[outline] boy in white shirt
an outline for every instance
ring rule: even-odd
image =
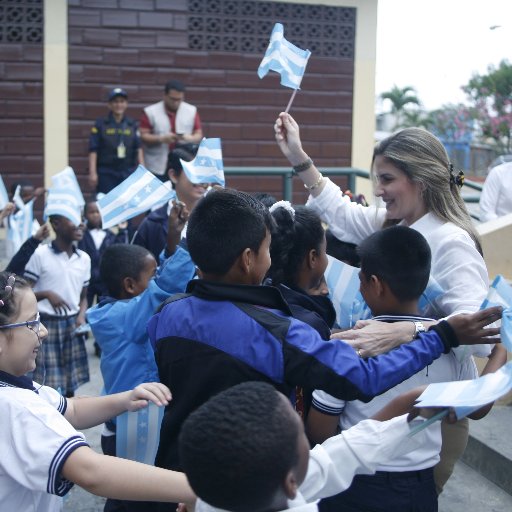
[[[422,422],[422,418],[413,419],[414,414],[401,416],[388,421],[367,420],[346,432],[332,438],[310,451],[302,420],[292,407],[290,401],[270,384],[253,381],[240,384],[218,394],[202,405],[187,418],[182,427],[179,446],[181,461],[191,487],[199,498],[195,508],[196,512],[274,512],[291,509],[297,512],[316,511],[318,499],[335,493],[347,488],[355,474],[373,472],[377,463],[388,459],[395,453],[401,454],[414,449],[425,441],[425,430],[409,438],[410,423]]]
[[[396,226],[373,233],[359,245],[358,252],[361,259],[360,290],[375,319],[386,322],[409,320],[415,323],[418,331],[424,330],[422,322],[430,319],[418,317],[418,302],[429,280],[431,253],[428,243],[419,232],[404,226]],[[437,422],[427,431],[425,443],[417,449],[401,456],[397,454],[377,467],[377,472],[373,476],[358,475],[348,490],[321,502],[319,509],[323,512],[344,510],[344,512],[367,511],[383,512],[391,510],[426,512],[437,512],[437,494],[434,479],[433,468],[439,460],[441,445],[441,423]],[[442,356],[424,369],[385,393],[368,402],[339,400],[320,390],[314,391],[312,407],[307,422],[308,436],[315,442],[321,442],[335,434],[338,427],[343,431],[374,415],[392,399],[416,387],[432,383],[472,379],[474,374],[466,372],[452,351]],[[496,358],[503,355],[497,351]]]

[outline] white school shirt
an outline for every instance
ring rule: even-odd
[[[469,380],[473,378],[471,367],[460,363],[454,353],[451,351],[447,354],[443,354],[430,365],[401,383],[367,403],[358,400],[344,401],[336,398],[321,390],[314,390],[312,406],[320,412],[329,415],[340,415],[339,424],[342,431],[349,429],[360,422],[371,417],[379,411],[394,398],[416,387],[427,384],[463,380]],[[377,471],[396,472],[423,470],[434,466],[438,461],[442,443],[440,422],[435,422],[431,428],[427,429],[425,442],[415,450],[392,458],[377,466]],[[379,316],[373,320],[390,321],[399,321],[403,319],[424,321],[429,319],[419,317]]]
[[[480,220],[484,222],[512,213],[512,163],[508,162],[495,167],[490,171],[484,183],[479,203],[480,209]]]
[[[410,429],[423,422],[423,418],[417,418],[410,423],[407,422],[407,414],[384,422],[372,420],[365,420],[350,429],[330,438],[310,451],[310,455],[307,474],[296,498],[288,502],[288,509],[297,512],[312,512],[318,510],[317,504],[319,499],[337,494],[347,489],[356,474],[370,474],[374,473],[379,462],[384,462],[394,455],[406,453],[417,448],[425,442],[427,430],[432,429],[432,425],[411,437],[408,436]],[[209,505],[198,498],[195,510],[199,512],[229,512]]]
[[[410,226],[422,234],[428,242],[432,253],[431,266],[431,275],[445,292],[433,301],[439,314],[429,311],[428,314],[437,318],[462,313],[472,313],[478,310],[487,294],[489,285],[487,269],[483,258],[478,251],[472,239],[466,231],[452,223],[442,221],[432,213],[427,213]],[[385,219],[386,209],[373,206],[367,207],[351,202],[331,180],[325,177],[326,185],[318,197],[310,196],[306,205],[316,212],[328,225],[334,236],[344,241],[357,244],[376,231],[381,229]],[[460,360],[465,358],[469,360],[476,376],[476,368],[473,361],[467,356],[472,354],[487,358],[491,350],[490,345],[459,346],[453,350]]]
[[[34,383],[37,393],[29,389],[20,388],[0,380],[0,510],[19,512],[53,512],[61,510],[62,498],[71,488],[73,483],[61,477],[62,468],[69,455],[79,446],[88,446],[82,433],[77,432],[64,417],[67,401],[54,389]]]
[[[25,267],[24,277],[36,283],[33,288],[34,292],[46,290],[51,290],[58,294],[71,308],[66,315],[73,315],[79,313],[80,296],[83,288],[89,285],[91,266],[91,261],[89,255],[80,249],[74,248],[72,255],[68,258],[67,252],[59,251],[52,242],[47,245],[40,245],[36,250]],[[40,313],[56,316],[58,315],[48,300],[44,299],[38,302],[38,308]]]

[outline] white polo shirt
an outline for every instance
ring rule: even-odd
[[[34,292],[51,290],[58,294],[70,307],[69,315],[77,314],[79,310],[80,296],[83,288],[89,285],[91,266],[90,255],[79,249],[75,248],[70,258],[66,252],[60,251],[53,243],[39,246],[30,259],[25,268],[24,277],[34,282]],[[58,315],[48,300],[44,299],[38,302],[38,308],[40,313],[56,316]]]
[[[469,366],[460,363],[454,352],[450,350],[449,354],[443,354],[430,365],[401,383],[367,403],[358,400],[346,401],[340,400],[321,390],[314,390],[312,405],[319,412],[329,415],[339,415],[339,424],[342,431],[349,429],[360,422],[371,417],[397,396],[414,388],[425,384],[463,380],[469,380],[474,378]],[[441,435],[441,422],[435,422],[425,433],[425,442],[415,450],[400,455],[396,454],[376,467],[378,471],[394,472],[413,471],[425,469],[432,467],[439,461],[439,454],[442,442]],[[390,321],[399,321],[404,319],[429,320],[421,317],[379,316],[373,320]]]
[[[17,387],[21,381],[31,382],[27,377],[17,378],[0,372],[0,464],[0,502],[2,510],[20,512],[53,512],[61,509],[62,497],[71,489],[73,483],[62,478],[61,474],[63,466],[69,455],[79,446],[88,446],[82,433],[77,432],[63,416],[67,405],[66,399],[52,388],[44,386],[39,389],[39,385],[34,383],[37,393],[27,387]]]

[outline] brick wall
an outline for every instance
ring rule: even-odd
[[[274,20],[279,18],[285,26],[285,37],[301,47],[308,47],[313,51],[302,86],[297,95],[291,112],[301,124],[305,148],[320,166],[349,166],[351,157],[351,136],[353,69],[353,58],[336,55],[324,32],[329,29],[331,34],[344,26],[351,39],[356,19],[326,25],[330,16],[343,16],[333,9],[251,1],[205,0],[69,0],[69,68],[70,164],[78,174],[86,191],[88,133],[94,119],[104,114],[106,92],[114,86],[124,86],[130,97],[129,115],[138,118],[143,107],[160,100],[165,82],[174,78],[182,80],[187,86],[187,100],[198,107],[206,137],[222,137],[225,166],[282,166],[286,164],[273,139],[273,123],[278,113],[285,108],[292,90],[279,85],[279,76],[271,73],[261,81],[256,75]],[[230,178],[229,184],[249,191],[262,190],[280,194],[282,180],[270,178]],[[319,17],[318,24],[297,22],[297,14]],[[226,25],[216,26],[231,20],[238,31],[228,40]],[[294,199],[301,202],[305,197],[304,189],[296,183]],[[231,51],[238,44],[249,51]],[[287,16],[290,21],[291,34],[287,34]],[[310,40],[303,35],[308,29]]]

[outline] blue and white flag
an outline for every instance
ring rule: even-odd
[[[491,403],[508,393],[512,388],[512,360],[495,372],[476,379],[464,381],[457,381],[445,383],[435,383],[429,385],[419,398],[416,407],[452,407],[455,411],[458,420],[487,404]]]
[[[0,176],[0,210],[2,210],[6,205],[9,201],[8,193],[4,183],[1,174]]]
[[[223,167],[223,162],[221,144],[221,138],[203,138],[199,146],[195,159],[189,162],[180,159],[184,171],[189,181],[195,184],[215,183],[225,187],[225,181]]]
[[[330,297],[336,312],[337,323],[341,329],[349,329],[353,327],[358,320],[371,318],[371,313],[362,296],[359,290],[360,285],[358,276],[359,268],[353,267],[329,255],[328,256],[328,264],[324,275],[329,291]]]
[[[501,340],[508,352],[512,352],[512,287],[502,275],[498,275],[494,280],[489,290],[486,298],[481,305],[481,309],[488,308],[494,306],[500,306],[503,308],[500,331]]]
[[[74,172],[72,168],[68,166],[62,171],[52,176],[52,185],[49,189],[44,212],[44,217],[45,221],[50,215],[60,215],[68,219],[77,226],[81,224],[82,220],[82,212],[85,201]]]
[[[281,85],[295,89],[300,89],[300,85],[303,77],[308,60],[311,54],[310,50],[302,50],[286,40],[284,37],[284,29],[282,23],[276,23],[273,29],[268,47],[264,57],[259,66],[258,71],[258,75],[261,80],[270,70],[275,71],[281,75]]]
[[[160,432],[160,428],[165,408],[156,406],[156,404],[150,403],[147,407],[136,412],[127,412],[121,415],[116,418],[116,456],[119,457],[132,460],[151,465],[154,465],[156,455],[159,443]]]
[[[82,209],[77,201],[77,197],[72,193],[70,193],[70,189],[57,188],[52,186],[48,191],[44,213],[44,218],[45,220],[52,215],[60,215],[70,220],[76,226],[80,225],[82,221]]]
[[[21,246],[32,235],[34,220],[33,211],[34,199],[31,200],[25,204],[21,198],[20,193],[21,186],[18,186],[13,197],[13,200],[19,208],[17,212],[9,216],[7,222],[7,239],[11,242],[11,246],[13,253],[17,252]]]
[[[155,205],[161,205],[176,197],[176,193],[171,187],[170,182],[163,183],[150,172],[140,164],[135,171],[120,184],[97,201],[102,219],[102,225],[103,229],[107,229],[149,210]]]
[[[85,205],[85,201],[78,182],[75,174],[72,168],[68,166],[62,171],[56,174],[51,177],[52,181],[52,188],[64,190],[68,190],[68,193],[74,197],[76,202],[80,208]]]

